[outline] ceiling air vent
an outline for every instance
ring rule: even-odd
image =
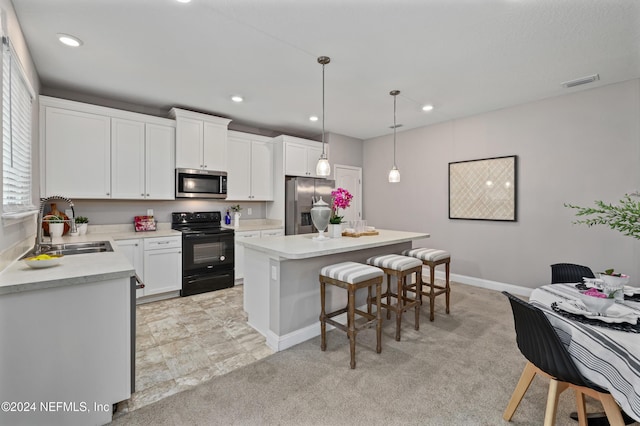
[[[562,86],[566,88],[570,88],[581,85],[591,83],[600,79],[598,74],[588,76],[568,81],[561,83]]]

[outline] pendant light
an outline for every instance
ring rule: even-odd
[[[393,140],[393,146],[394,144],[393,151],[394,157],[393,166],[389,173],[388,178],[389,183],[396,183],[400,182],[400,173],[396,165],[396,130],[397,126],[396,121],[396,96],[401,92],[398,90],[393,90],[389,93],[394,97],[394,109]]]
[[[322,64],[322,153],[317,163],[316,168],[316,175],[318,176],[325,177],[330,175],[331,169],[327,156],[325,152],[325,80],[324,71],[325,65],[330,62],[330,58],[326,56],[321,56],[317,58],[318,63]]]

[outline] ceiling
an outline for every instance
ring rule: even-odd
[[[312,138],[321,133],[322,121],[310,122],[308,116],[322,114],[322,66],[316,61],[319,55],[331,56],[331,63],[325,66],[326,131],[364,139],[390,134],[393,121],[393,88],[402,91],[397,100],[397,120],[403,130],[640,77],[640,0],[193,0],[186,5],[172,0],[12,0],[41,81],[42,92],[79,93],[167,112],[173,105],[231,118],[236,124]],[[598,73],[601,80],[569,89],[562,87],[562,82]],[[57,42],[56,33],[73,34],[85,43],[79,48],[69,48]],[[231,95],[242,94],[244,103],[230,102]],[[427,114],[420,109],[429,102],[436,108]]]

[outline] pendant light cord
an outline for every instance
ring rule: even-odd
[[[325,152],[325,63],[323,63],[322,66],[322,155],[324,158]]]
[[[393,95],[394,97],[394,163],[393,161],[394,169],[396,166],[396,129],[397,125],[396,124],[396,99],[397,95]]]

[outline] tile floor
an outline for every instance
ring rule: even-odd
[[[274,352],[266,346],[265,338],[247,324],[246,314],[243,310],[243,287],[239,285],[228,289],[186,297],[182,297],[144,304],[137,306],[136,365],[136,391],[129,400],[119,403],[116,414],[134,410],[176,393],[196,386],[201,383],[270,355]]]

